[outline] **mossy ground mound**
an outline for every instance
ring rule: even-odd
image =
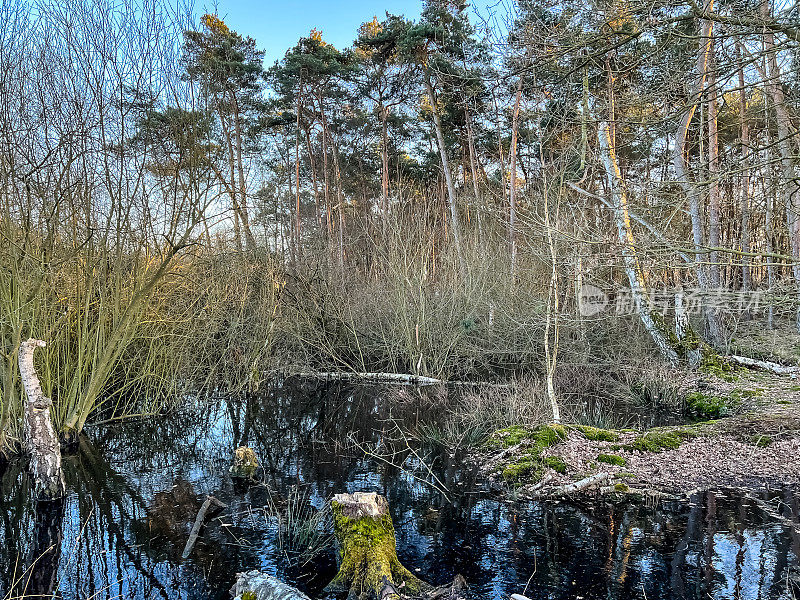
[[[566,463],[556,457],[542,457],[543,451],[566,438],[567,430],[563,425],[554,424],[531,428],[516,426],[496,431],[490,438],[487,444],[489,448],[504,449],[520,445],[524,448],[522,454],[502,469],[503,478],[510,482],[519,482],[523,480],[538,481],[542,476],[546,468],[551,468],[560,473],[566,472]]]
[[[664,451],[678,448],[685,440],[695,436],[694,432],[684,429],[654,429],[643,434],[630,443],[622,446],[625,450],[652,453],[659,453]]]
[[[579,425],[574,425],[569,428],[578,431],[588,440],[593,441],[601,441],[614,442],[619,440],[619,434],[613,431],[589,426]]]
[[[601,453],[597,458],[598,462],[616,466],[623,467],[627,465],[627,460],[623,457],[618,455]]]

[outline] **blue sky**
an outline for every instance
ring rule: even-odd
[[[359,25],[377,15],[379,19],[384,18],[386,11],[415,19],[420,15],[422,0],[352,0],[338,1],[312,0],[218,0],[215,11],[213,2],[195,4],[198,13],[215,12],[232,28],[241,34],[255,37],[260,49],[266,50],[265,64],[269,66],[282,57],[287,49],[295,45],[299,38],[305,36],[315,27],[322,31],[323,39],[340,49],[350,45],[355,38]],[[497,4],[491,0],[478,0],[477,5]]]

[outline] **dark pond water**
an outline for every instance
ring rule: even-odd
[[[22,466],[11,463],[0,481],[0,596],[8,599],[27,585],[27,593],[71,599],[151,598],[226,599],[236,572],[252,568],[266,569],[317,597],[336,571],[334,550],[326,550],[301,567],[295,556],[283,551],[276,524],[265,505],[285,506],[287,498],[298,494],[319,508],[336,492],[366,490],[386,494],[397,531],[398,553],[403,563],[437,585],[463,574],[474,598],[507,598],[513,592],[533,598],[610,599],[792,598],[800,546],[797,496],[790,490],[759,493],[758,501],[735,491],[705,492],[684,503],[669,502],[655,506],[498,501],[477,489],[470,472],[458,467],[461,458],[430,452],[424,455],[438,481],[438,490],[422,480],[431,478],[394,429],[394,418],[415,424],[431,413],[428,400],[385,403],[379,388],[303,383],[278,385],[244,400],[223,400],[196,414],[95,428],[82,441],[79,453],[64,460],[70,494],[65,503],[35,512],[26,500],[28,483]],[[246,442],[263,461],[265,485],[244,490],[234,488],[227,474],[233,449]],[[229,504],[228,510],[210,521],[190,560],[179,558],[203,495],[212,494]],[[382,459],[394,452],[391,462],[418,466],[416,471],[402,470]]]

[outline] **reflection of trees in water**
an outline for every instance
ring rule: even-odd
[[[250,444],[260,457],[271,492],[279,498],[300,482],[319,505],[336,492],[371,488],[388,496],[396,527],[400,559],[432,582],[444,582],[461,572],[479,597],[492,598],[522,592],[529,579],[529,597],[584,598],[788,598],[786,578],[797,566],[800,538],[791,526],[765,523],[765,512],[754,502],[735,494],[697,493],[690,503],[665,502],[657,506],[591,504],[581,505],[528,502],[505,504],[475,494],[469,474],[446,454],[432,450],[426,455],[436,474],[452,492],[448,502],[440,492],[417,481],[401,469],[372,460],[350,442],[389,451],[393,419],[424,418],[425,400],[388,405],[374,388],[285,382],[255,395],[227,398],[197,413],[107,427],[93,432],[93,440],[82,439],[79,453],[64,460],[70,496],[60,513],[38,513],[27,503],[27,480],[18,463],[12,463],[0,481],[0,564],[13,565],[19,558],[21,573],[47,539],[61,539],[61,554],[53,553],[40,573],[46,591],[57,563],[64,598],[198,598],[225,597],[235,572],[262,565],[292,580],[302,577],[279,561],[264,513],[258,510],[270,498],[265,488],[254,488],[242,495],[234,490],[226,474],[234,447]],[[231,505],[230,528],[211,520],[190,561],[179,564],[180,551],[199,496],[211,492]],[[153,508],[167,504],[172,487],[180,482],[189,501],[164,524],[153,520]],[[784,519],[798,520],[797,498],[788,490],[777,509]],[[312,595],[319,590],[332,567],[329,557],[316,566],[318,580],[304,580]],[[8,593],[9,573],[0,573],[0,594]],[[397,463],[408,455],[395,448]]]

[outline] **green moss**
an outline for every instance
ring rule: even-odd
[[[712,395],[706,395],[698,391],[687,394],[685,398],[686,411],[690,416],[701,419],[714,419],[729,415],[732,410],[734,400]]]
[[[666,450],[678,448],[684,440],[694,435],[686,430],[652,430],[640,436],[631,443],[626,445],[625,449],[633,451],[656,453]]]
[[[763,434],[754,435],[751,439],[751,443],[755,445],[756,447],[760,448],[764,448],[770,445],[773,441],[772,437],[768,435]]]
[[[792,404],[792,402],[787,400],[779,400],[775,403],[782,405],[788,405]]]
[[[339,546],[340,567],[336,576],[325,590],[329,592],[349,592],[357,597],[370,590],[377,596],[383,587],[384,577],[398,587],[403,586],[412,593],[420,592],[426,585],[409,571],[400,563],[396,553],[396,544],[392,520],[388,510],[382,515],[376,517],[366,516],[355,518],[345,515],[342,506],[334,500],[332,507],[334,522],[334,530]]]
[[[241,600],[257,600],[257,597],[255,593],[251,591],[246,591],[241,594]]]
[[[615,491],[623,493],[627,493],[629,490],[629,486],[623,482],[619,482],[614,485],[614,487]]]
[[[794,385],[790,387],[790,389],[791,391],[800,392],[800,385]]]
[[[553,456],[549,456],[544,459],[544,464],[558,473],[562,474],[566,473],[567,469],[567,465],[561,458]]]
[[[616,466],[623,467],[627,465],[627,460],[623,457],[617,455],[609,454],[604,454],[602,453],[598,455],[597,460],[600,462]]]
[[[713,351],[703,352],[703,354],[700,366],[700,371],[717,377],[725,381],[730,382],[737,380],[739,376],[739,370],[731,363]]]
[[[511,482],[518,482],[524,479],[529,479],[535,481],[541,479],[543,472],[542,461],[527,455],[520,460],[508,464],[503,470],[502,475],[505,480]]]
[[[534,434],[534,430],[521,426],[517,425],[495,431],[490,437],[486,445],[493,449],[509,448],[520,444],[523,440],[530,439]]]
[[[612,431],[588,426],[576,425],[571,427],[580,432],[587,440],[596,441],[602,441],[613,442],[619,440],[619,435]]]
[[[552,466],[542,456],[543,451],[566,438],[566,428],[561,425],[554,424],[539,427],[533,430],[526,430],[526,434],[522,434],[517,430],[505,435],[500,439],[507,439],[512,435],[520,435],[518,442],[507,447],[521,443],[527,442],[528,446],[520,458],[504,467],[502,473],[505,480],[512,482],[518,482],[524,479],[535,481],[539,480],[543,474],[545,466]]]

